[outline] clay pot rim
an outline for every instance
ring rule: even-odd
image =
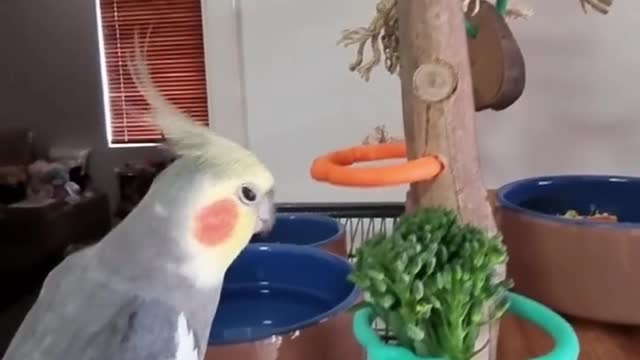
[[[336,231],[335,234],[330,237],[320,241],[301,244],[276,242],[258,241],[249,243],[252,245],[255,244],[280,244],[302,246],[321,247],[339,240],[345,236],[345,226],[335,219],[329,216],[321,214],[311,213],[281,212],[276,214],[276,221],[281,220],[302,219],[314,221],[323,224],[334,226]]]
[[[208,346],[222,346],[253,343],[263,341],[274,336],[285,336],[294,334],[299,331],[321,323],[339,315],[349,310],[361,298],[361,292],[355,285],[347,279],[344,280],[351,285],[351,291],[343,300],[328,310],[303,321],[293,324],[276,328],[268,335],[249,339],[241,341],[233,340],[212,342],[210,336],[208,339]],[[292,253],[312,257],[321,258],[328,263],[332,263],[346,268],[349,275],[351,273],[353,266],[347,259],[317,247],[291,244],[269,243],[257,243],[247,245],[243,252],[248,251],[273,251],[281,253]]]
[[[578,219],[573,219],[560,216],[547,214],[525,208],[518,205],[508,200],[507,195],[512,191],[522,186],[529,185],[540,182],[577,182],[586,180],[590,181],[605,182],[630,182],[637,183],[640,188],[640,177],[608,175],[559,175],[557,176],[546,176],[525,178],[508,183],[497,189],[497,207],[508,210],[537,219],[564,224],[571,226],[605,229],[620,230],[640,229],[640,222],[636,223],[630,222],[616,222],[618,223],[606,222],[590,221]]]

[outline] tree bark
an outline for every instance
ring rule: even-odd
[[[480,170],[476,143],[474,118],[475,112],[466,34],[461,1],[443,0],[398,0],[398,10],[400,46],[400,76],[402,87],[403,121],[409,160],[429,154],[439,155],[445,166],[444,171],[433,181],[412,184],[407,195],[408,211],[421,207],[443,206],[457,211],[462,221],[476,225],[492,233],[496,233],[496,226]],[[495,359],[498,339],[498,322],[485,329],[478,340],[480,346],[490,339],[489,346],[474,359]],[[504,279],[504,269],[498,269],[497,278]]]

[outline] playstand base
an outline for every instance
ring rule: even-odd
[[[555,346],[552,351],[545,355],[531,359],[533,360],[578,360],[580,349],[578,339],[571,325],[560,316],[543,305],[521,295],[509,292],[510,307],[509,312],[538,326],[548,334],[555,342]],[[372,324],[375,319],[372,309],[366,308],[360,310],[355,314],[353,328],[358,342],[367,350],[369,360],[447,360],[440,358],[421,358],[401,347],[387,344],[381,340],[376,331],[372,328]]]

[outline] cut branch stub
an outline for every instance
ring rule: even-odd
[[[422,64],[415,72],[413,78],[413,90],[417,97],[428,103],[435,103],[443,101],[449,98],[455,91],[457,87],[458,79],[456,72],[452,65],[440,59],[434,61]]]

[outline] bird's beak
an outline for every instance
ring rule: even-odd
[[[258,214],[258,228],[256,232],[262,235],[267,234],[270,232],[274,225],[276,220],[276,212],[273,193],[268,193],[263,199],[258,206],[257,212]]]

